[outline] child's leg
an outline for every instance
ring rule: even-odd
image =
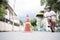
[[[50,27],[52,32],[56,31],[55,30],[55,27],[56,23],[55,22],[51,20],[51,27]]]

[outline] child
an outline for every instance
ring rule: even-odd
[[[48,5],[45,9],[46,13],[45,11],[44,16],[47,20],[49,25],[50,23],[50,25],[47,26],[50,27],[51,31],[54,32],[55,28],[54,29],[56,22],[56,13],[53,11],[51,11],[51,7],[49,6]]]

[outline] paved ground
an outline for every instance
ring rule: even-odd
[[[24,32],[0,32],[0,40],[60,40],[60,33],[58,32],[53,33],[51,32],[32,32],[28,33]]]

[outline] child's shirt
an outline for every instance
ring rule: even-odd
[[[44,15],[44,17],[54,20],[56,20],[56,16],[52,16],[57,14],[53,11],[49,11],[51,12],[46,12]]]

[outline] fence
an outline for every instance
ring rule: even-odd
[[[20,27],[16,26],[12,26],[11,24],[3,22],[0,21],[0,31],[13,31],[11,30],[15,31],[19,31]]]

